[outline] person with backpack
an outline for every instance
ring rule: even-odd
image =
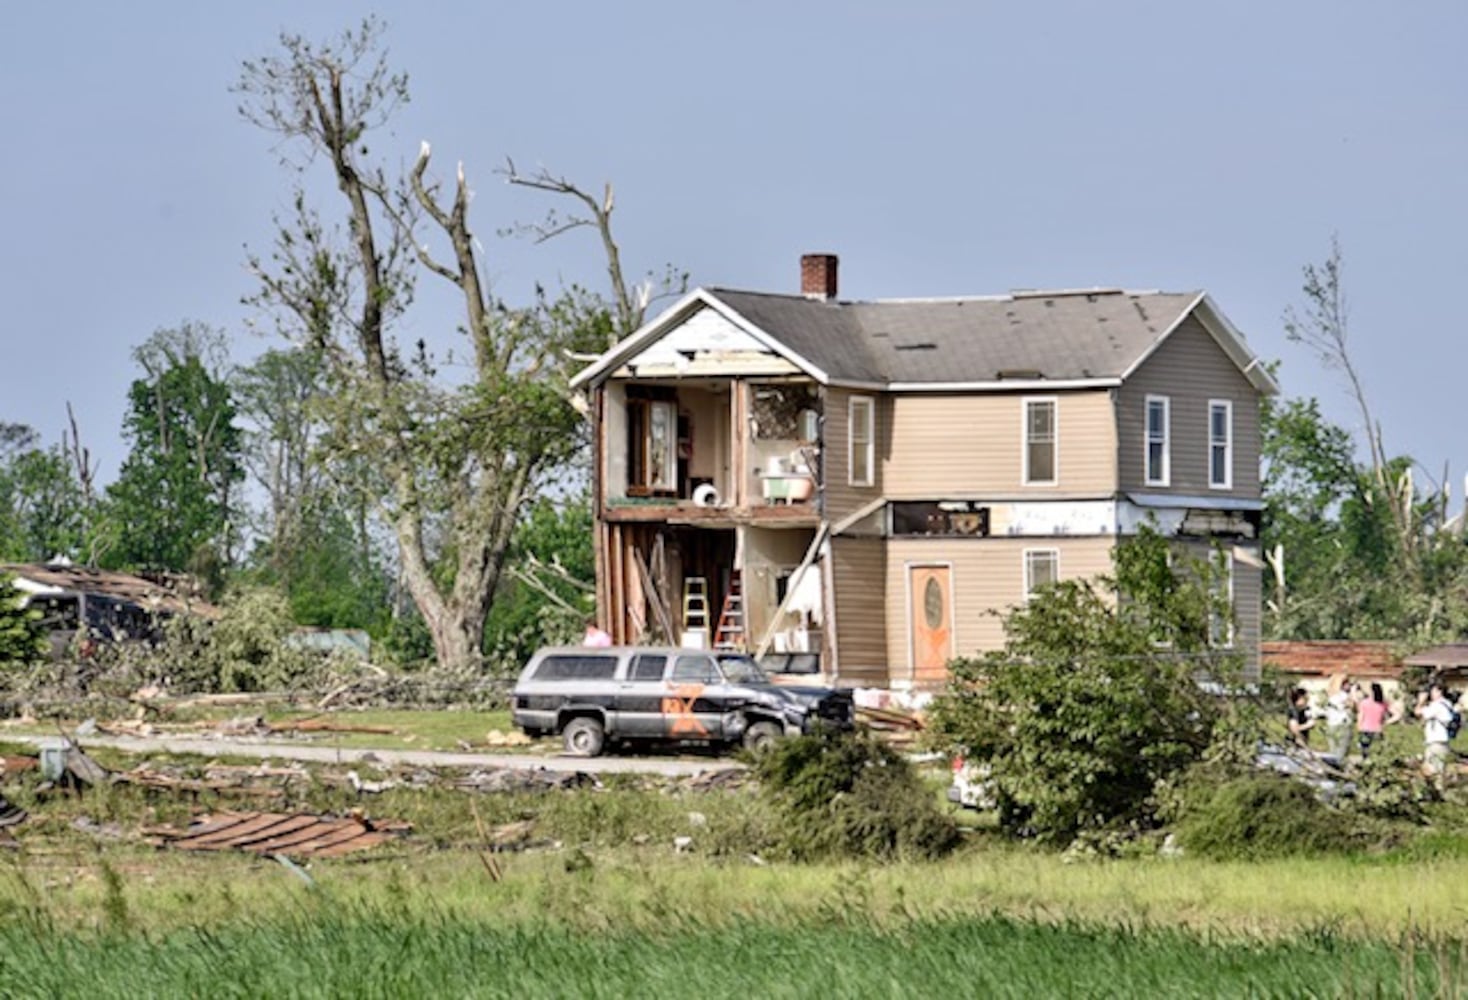
[[[1450,743],[1461,727],[1461,715],[1447,697],[1442,681],[1433,681],[1429,692],[1420,692],[1414,714],[1424,722],[1424,770],[1430,778],[1440,781],[1446,770],[1447,763],[1452,755]]]

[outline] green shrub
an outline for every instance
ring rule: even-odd
[[[1209,643],[1223,618],[1211,564],[1174,550],[1162,536],[1144,528],[1135,539],[1116,547],[1116,578],[1062,581],[1047,587],[1005,617],[1005,648],[950,662],[951,683],[935,702],[929,720],[936,745],[989,768],[1004,831],[1065,844],[1081,833],[1152,827],[1158,788],[1202,759],[1216,746],[1219,754],[1236,756],[1257,739],[1251,714],[1239,711],[1240,703],[1214,694],[1219,687],[1235,687],[1240,663],[1237,655]],[[1198,684],[1201,673],[1214,684]]]
[[[774,849],[792,859],[804,861],[841,857],[880,860],[937,858],[949,852],[959,842],[957,829],[905,758],[868,734],[825,730],[779,742],[755,760],[761,795],[775,816]]]
[[[1183,793],[1182,814],[1175,831],[1180,845],[1187,851],[1218,860],[1252,859],[1347,851],[1362,845],[1361,832],[1350,816],[1321,801],[1311,786],[1297,780],[1276,775],[1251,775],[1216,783],[1199,775]]]

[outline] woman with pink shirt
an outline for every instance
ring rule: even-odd
[[[1389,707],[1385,700],[1381,684],[1373,682],[1370,686],[1371,690],[1370,696],[1361,698],[1357,703],[1357,715],[1356,726],[1361,753],[1363,757],[1368,756],[1370,746],[1380,738],[1385,725],[1395,719],[1389,717]]]

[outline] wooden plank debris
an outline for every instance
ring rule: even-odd
[[[316,815],[251,812],[227,812],[201,818],[183,832],[162,826],[149,831],[154,843],[180,850],[199,851],[218,851],[237,850],[264,855],[284,854],[293,857],[333,857],[370,848],[404,835],[412,826],[402,821],[374,820],[355,814],[340,818]]]

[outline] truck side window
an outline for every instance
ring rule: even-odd
[[[684,655],[677,658],[672,675],[672,681],[679,682],[717,683],[721,678],[713,662],[709,657],[701,655]]]
[[[666,666],[667,657],[659,655],[640,654],[633,658],[629,672],[629,680],[638,681],[658,681],[662,679]]]
[[[537,669],[535,675],[536,681],[612,680],[614,676],[618,660],[614,655],[556,655],[546,657]]]

